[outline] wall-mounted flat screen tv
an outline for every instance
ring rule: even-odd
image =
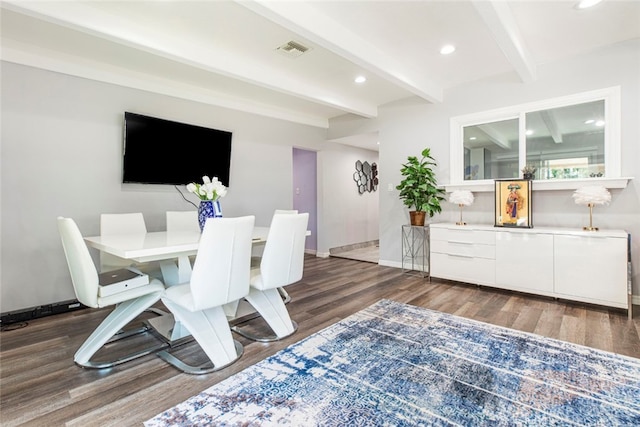
[[[191,182],[201,182],[202,176],[217,177],[225,186],[229,186],[232,132],[214,129],[146,116],[125,111],[124,124],[124,140],[123,183],[165,184],[185,185]]]

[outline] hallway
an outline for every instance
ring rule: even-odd
[[[374,263],[377,264],[379,261],[379,246],[378,241],[371,241],[373,242],[368,242],[335,248],[330,249],[330,256]]]

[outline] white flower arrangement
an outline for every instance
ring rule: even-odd
[[[227,188],[219,181],[217,177],[212,177],[210,180],[208,176],[202,176],[203,184],[191,183],[186,186],[187,191],[195,194],[202,200],[216,201],[220,198],[225,196],[227,192]]]

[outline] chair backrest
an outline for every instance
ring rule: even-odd
[[[142,213],[124,213],[120,214],[101,214],[100,219],[100,235],[103,236],[127,234],[127,235],[138,234],[143,234],[147,232],[145,221]],[[128,266],[132,264],[132,260],[126,260],[100,251],[100,266],[102,272],[116,269]]]
[[[101,214],[100,219],[100,235],[116,235],[123,234],[146,233],[147,230],[143,215],[142,213],[124,213],[120,214]]]
[[[58,217],[57,222],[62,244],[69,269],[76,297],[83,304],[90,307],[98,307],[98,289],[99,281],[98,274],[88,249],[78,228],[73,219],[69,218]]]
[[[260,266],[260,270],[262,277],[262,289],[281,287],[299,281],[302,277],[303,271],[305,243],[309,213],[299,214],[275,214],[271,223]]]
[[[255,220],[254,215],[235,218],[209,218],[206,222],[201,238],[191,277],[190,286],[195,308],[199,310],[221,305],[238,300],[248,294],[250,283],[250,264],[253,228]]]
[[[166,227],[167,231],[176,231],[195,232],[200,233],[200,230],[198,220],[198,213],[195,209],[190,211],[166,211]]]

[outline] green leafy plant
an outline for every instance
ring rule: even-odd
[[[429,217],[433,217],[435,213],[440,213],[442,208],[440,202],[444,200],[444,189],[438,188],[435,174],[432,168],[437,166],[435,159],[431,157],[429,148],[425,148],[421,154],[423,158],[419,159],[415,156],[409,156],[407,162],[403,164],[400,172],[404,178],[395,189],[400,190],[399,197],[410,210],[414,206],[416,211],[422,211],[428,213]]]

